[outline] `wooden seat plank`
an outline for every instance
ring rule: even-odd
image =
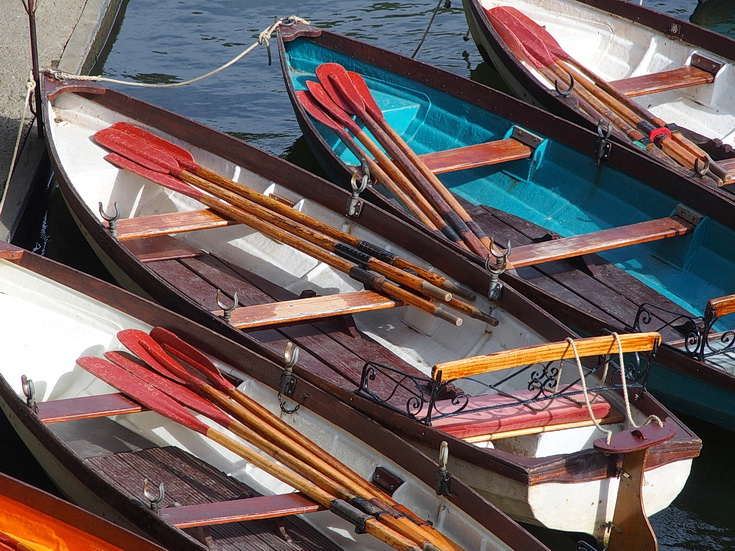
[[[169,213],[117,220],[117,238],[122,241],[162,235],[228,226],[237,223],[232,220],[224,218],[208,209],[194,211]]]
[[[473,168],[509,161],[528,158],[533,151],[531,147],[514,138],[499,140],[421,155],[422,161],[436,174]]]
[[[510,263],[515,268],[599,252],[687,234],[692,232],[696,224],[676,215],[675,216],[662,218],[565,238],[556,239],[534,244],[524,245],[513,249],[510,256]]]
[[[322,318],[395,307],[401,303],[372,291],[359,291],[355,292],[314,297],[235,308],[231,313],[230,323],[240,329],[246,329],[301,322]],[[220,310],[213,313],[218,316],[222,316],[224,311]]]
[[[38,416],[44,423],[53,423],[133,413],[143,412],[142,406],[119,393],[100,395],[38,402]]]
[[[714,74],[687,64],[685,67],[613,81],[611,83],[614,87],[628,96],[633,97],[704,84],[712,83],[715,79]]]
[[[137,239],[131,239],[125,242],[126,247],[142,262],[146,263],[155,261],[197,257],[203,253],[200,250],[190,246],[183,242],[168,235],[156,235],[158,236],[148,237]]]
[[[165,519],[179,528],[191,528],[195,527],[272,518],[278,518],[286,516],[316,512],[325,509],[299,492],[268,496],[259,496],[218,502],[166,508],[159,510],[159,514]]]

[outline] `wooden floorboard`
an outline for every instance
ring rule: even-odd
[[[147,478],[153,485],[151,489],[156,493],[158,484],[164,483],[164,499],[160,505],[166,507],[211,503],[256,496],[255,492],[245,484],[230,477],[206,463],[175,447],[154,448],[139,451],[94,457],[86,460],[94,468],[128,495],[146,503],[143,493],[143,481]],[[218,550],[300,550],[309,551],[326,550],[330,551],[340,549],[299,518],[289,517],[262,521],[252,521],[218,525],[205,528],[206,533],[213,539]]]

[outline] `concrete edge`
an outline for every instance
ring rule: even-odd
[[[94,65],[109,38],[124,0],[87,0],[79,19],[64,49],[59,64],[59,69],[72,74],[86,74]],[[10,243],[17,230],[35,185],[48,169],[48,164],[45,160],[46,152],[46,140],[39,139],[35,122],[30,130],[18,159],[12,176],[0,200],[0,239]]]

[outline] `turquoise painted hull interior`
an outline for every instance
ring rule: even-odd
[[[610,168],[603,163],[596,166],[593,158],[546,138],[531,158],[440,175],[442,182],[456,194],[475,204],[485,204],[523,218],[564,237],[670,216],[676,210],[677,202],[633,177]],[[335,62],[363,76],[388,121],[419,154],[449,149],[509,137],[514,125],[512,121],[394,73],[388,72],[305,41],[287,44],[292,79],[297,90],[306,89],[306,80],[316,80],[315,68],[323,62]],[[701,315],[708,300],[735,293],[734,231],[706,217],[692,234],[605,252],[602,256],[688,310]],[[323,136],[347,164],[354,165],[359,161],[340,142],[332,131],[316,123]]]

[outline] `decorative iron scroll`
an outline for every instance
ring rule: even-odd
[[[714,326],[720,319],[714,310],[708,306],[703,317],[689,316],[668,310],[650,303],[644,303],[638,308],[632,330],[639,332],[652,331],[660,331],[667,328],[672,328],[683,335],[683,350],[687,355],[704,362],[706,358],[730,352],[735,351],[735,330],[727,330],[723,332],[714,330]]]
[[[370,361],[364,365],[360,383],[356,393],[428,426],[438,419],[463,414],[521,406],[534,410],[546,409],[554,400],[563,397],[583,405],[585,399],[575,358],[539,364],[531,364],[512,370],[503,378],[491,384],[474,377],[444,381],[438,381],[427,376],[409,374],[390,366]],[[621,390],[621,378],[616,354],[608,357],[602,357],[593,365],[582,366],[588,393],[594,395],[604,391]],[[643,389],[648,376],[652,355],[636,354],[632,362],[629,353],[626,357],[626,377],[629,389]],[[502,403],[473,407],[469,405],[471,395],[460,388],[460,384],[480,389],[479,393],[474,391],[471,396],[503,396]],[[563,370],[576,374],[568,382],[560,383]],[[508,387],[525,389],[521,391],[509,391]],[[600,373],[604,378],[601,382]]]

